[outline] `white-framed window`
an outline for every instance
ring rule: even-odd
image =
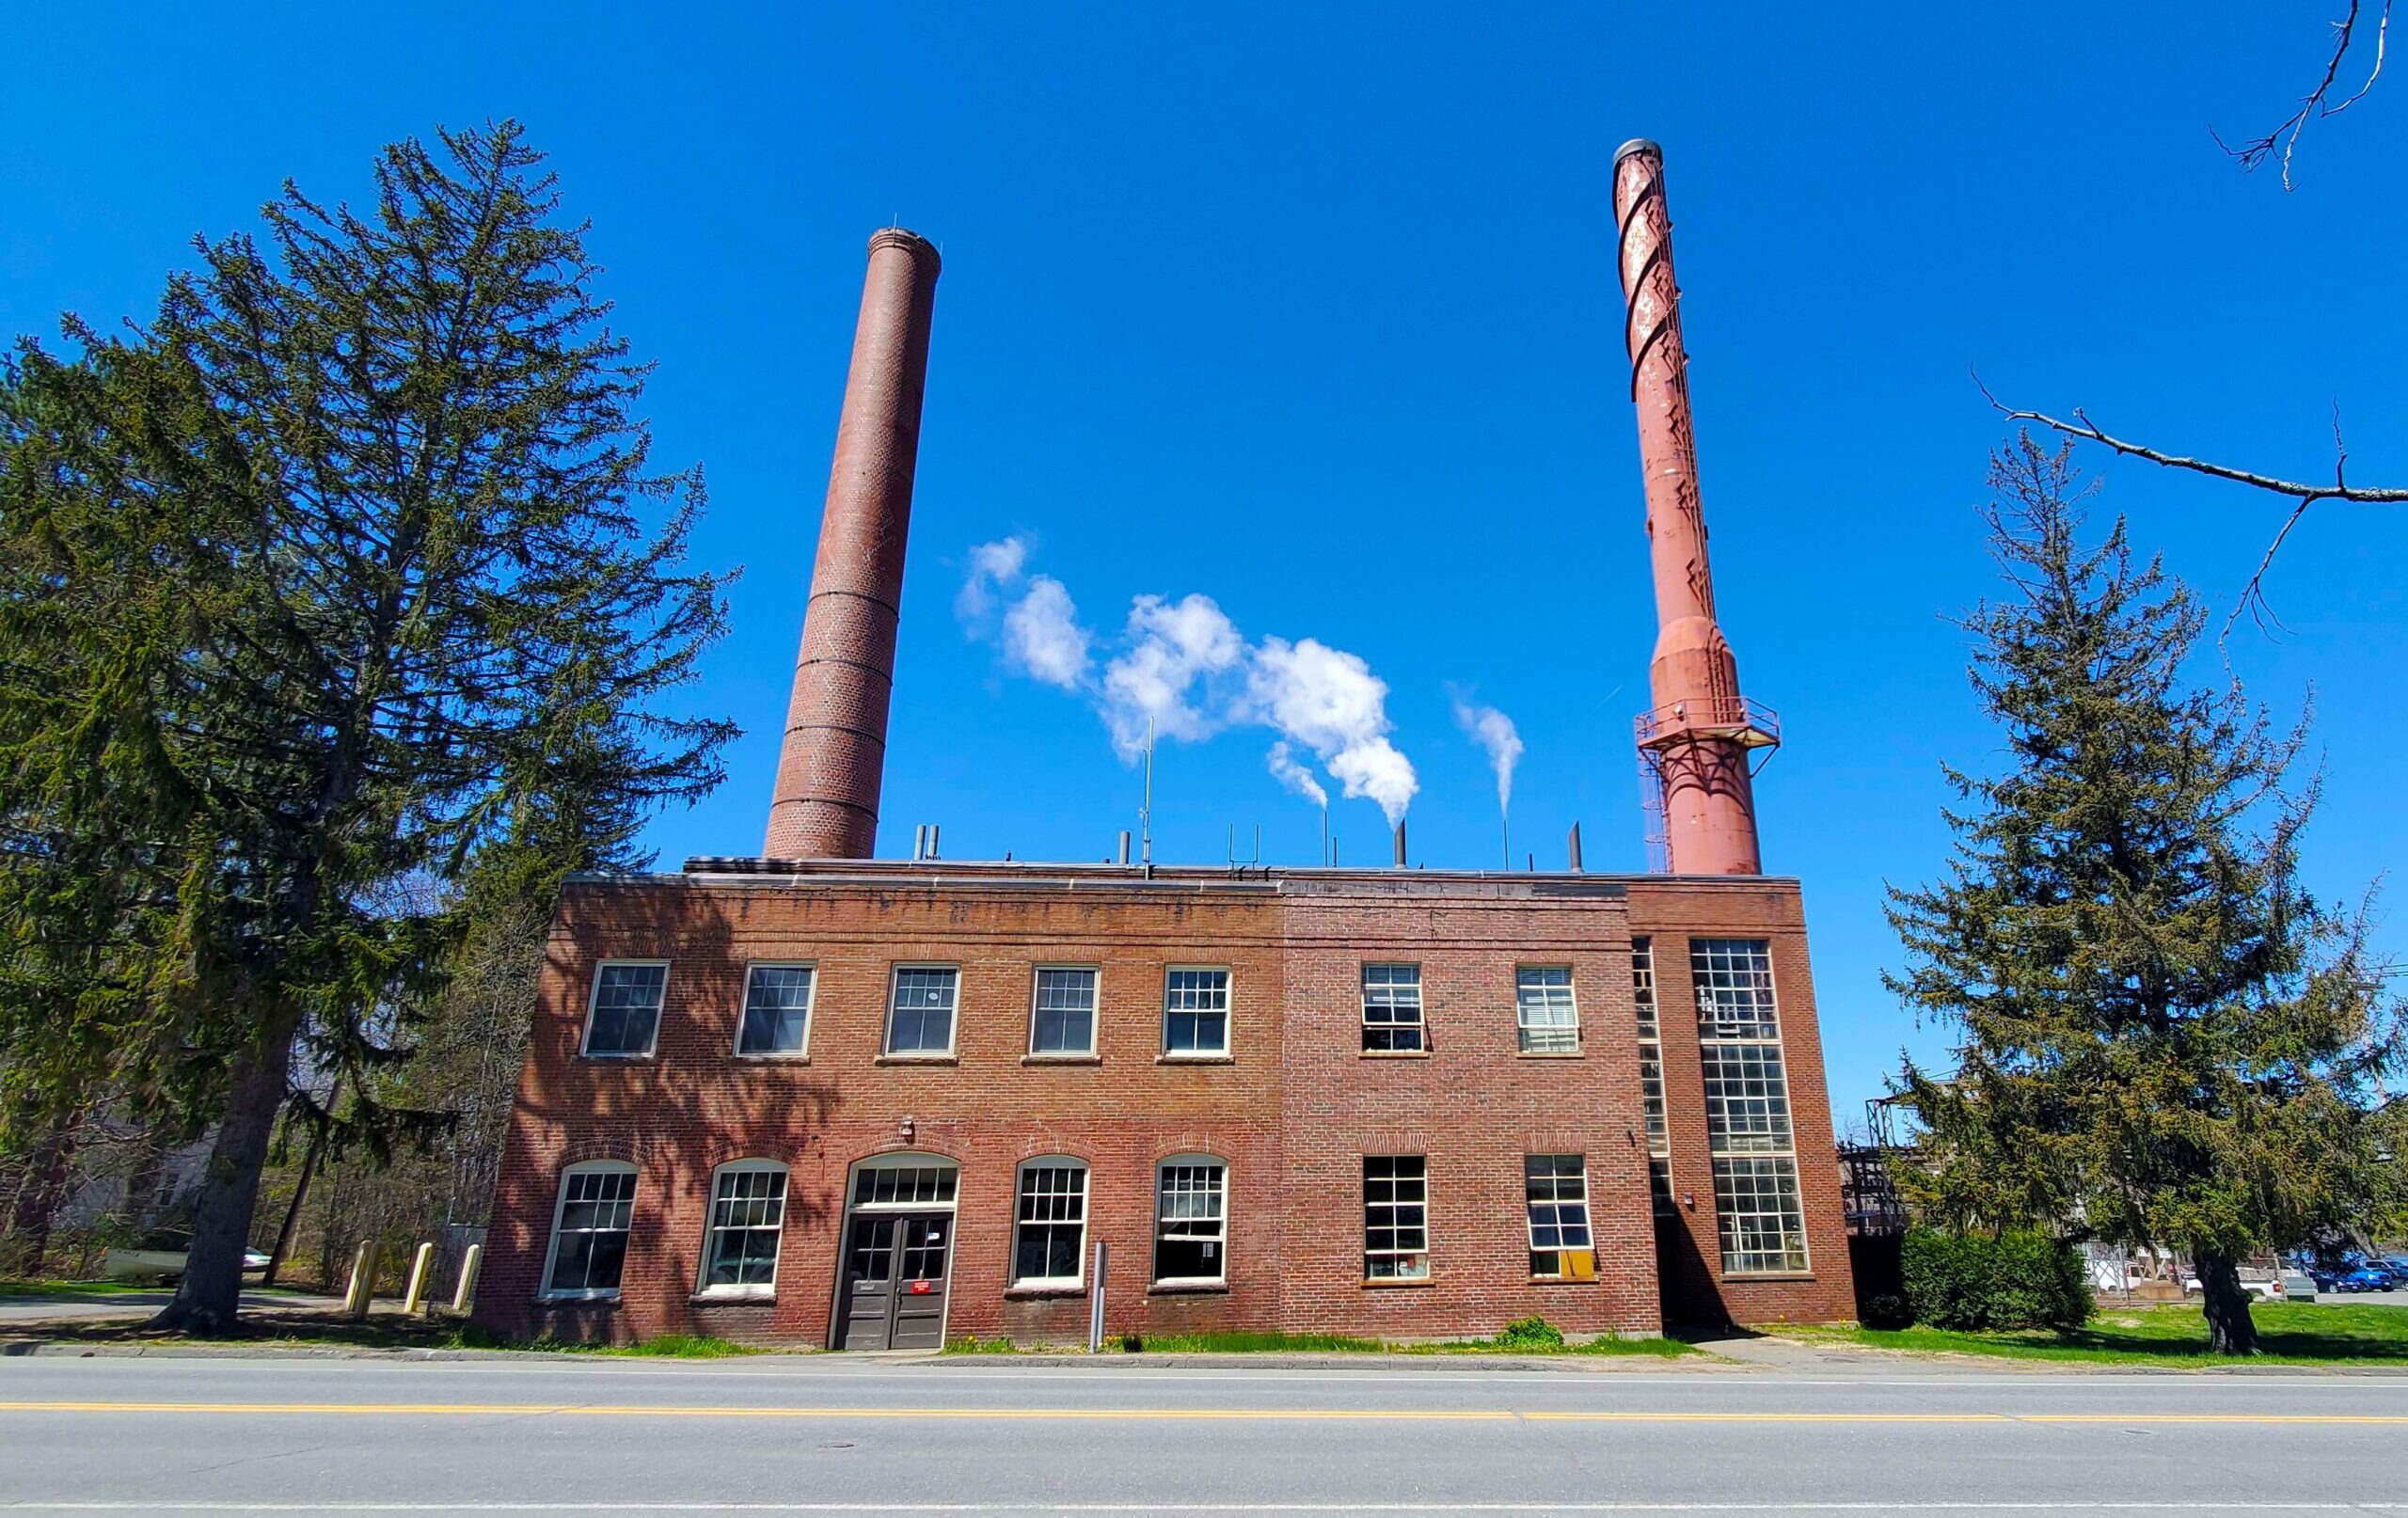
[[[618,1296],[630,1229],[637,1174],[633,1165],[620,1162],[587,1162],[570,1165],[562,1176],[545,1273],[545,1296],[560,1298],[607,1298]]]
[[[1539,1053],[1568,1053],[1579,1052],[1579,1033],[1571,970],[1568,966],[1525,966],[1516,970],[1516,1012],[1519,1047],[1522,1052]]]
[[[1736,1156],[1712,1160],[1723,1269],[1732,1273],[1804,1272],[1808,1267],[1798,1174],[1794,1156]]]
[[[773,1292],[787,1187],[787,1167],[772,1161],[747,1160],[721,1166],[715,1172],[705,1234],[700,1293],[716,1296],[767,1296]]]
[[[1652,938],[1642,937],[1633,939],[1631,960],[1644,1119],[1649,1153],[1658,1159],[1669,1155],[1665,1089]]]
[[[1419,965],[1366,963],[1362,967],[1362,1049],[1368,1052],[1427,1052]]]
[[[950,1209],[957,1204],[958,1167],[955,1162],[939,1156],[897,1151],[860,1162],[854,1169],[851,1201],[853,1210],[888,1210]]]
[[[1077,1288],[1083,1283],[1089,1167],[1083,1162],[1062,1156],[1025,1161],[1019,1169],[1013,1258],[1013,1286],[1024,1287]]]
[[[810,964],[756,963],[749,967],[736,1052],[746,1056],[805,1055],[808,1050],[809,1020],[816,985],[816,969]]]
[[[1530,1273],[1534,1276],[1592,1278],[1594,1271],[1585,1171],[1584,1155],[1527,1155],[1525,1159],[1526,1208],[1529,1242]]]
[[[1430,1275],[1426,1160],[1424,1156],[1368,1156],[1363,1161],[1365,1227],[1364,1274],[1367,1280],[1423,1279]]]
[[[1790,1107],[1781,1046],[1776,1044],[1708,1041],[1701,1041],[1700,1049],[1708,1128],[1717,1153],[1762,1152],[1785,1153],[1793,1150]]]
[[[1692,976],[1702,1037],[1774,1040],[1780,1037],[1768,940],[1691,939],[1690,949]]]
[[[887,1054],[950,1054],[953,1051],[959,969],[950,965],[897,965],[893,973],[886,1049]]]
[[[1227,1165],[1219,1158],[1202,1155],[1181,1155],[1164,1160],[1157,1167],[1157,1201],[1154,1238],[1153,1280],[1157,1283],[1213,1283],[1227,1280]]]
[[[1039,966],[1035,969],[1030,1052],[1038,1055],[1084,1055],[1095,1052],[1099,971],[1094,967],[1066,966]]]
[[[1172,968],[1165,972],[1164,1052],[1170,1055],[1224,1055],[1229,1052],[1229,971],[1226,968]]]
[[[649,1055],[653,1050],[663,1003],[669,964],[667,960],[607,961],[597,966],[592,988],[582,1052],[589,1057],[629,1057]]]

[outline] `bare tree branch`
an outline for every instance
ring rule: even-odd
[[[2335,104],[2329,98],[2352,43],[2362,8],[2362,0],[2350,0],[2345,16],[2332,24],[2336,34],[2333,51],[2318,87],[2300,101],[2299,108],[2272,131],[2235,149],[2210,131],[2219,146],[2246,170],[2253,169],[2269,157],[2279,156],[2283,185],[2287,193],[2295,188],[2291,174],[2293,156],[2300,137],[2310,120],[2337,115],[2364,97],[2378,79],[2384,63],[2392,0],[2383,0],[2375,33],[2373,64],[2356,92]]]
[[[2310,503],[2330,498],[2362,504],[2408,503],[2408,487],[2353,486],[2341,479],[2337,470],[2334,483],[2321,484],[2287,480],[2187,456],[2172,454],[2108,435],[2094,424],[2083,408],[2074,408],[2071,421],[2036,411],[2013,408],[1999,400],[1974,373],[1974,382],[1989,403],[2007,419],[2038,424],[2065,435],[2098,443],[2118,453],[2239,483]]]

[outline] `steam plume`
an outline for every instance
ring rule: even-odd
[[[1496,776],[1500,816],[1509,814],[1513,771],[1525,749],[1512,719],[1497,708],[1474,704],[1462,692],[1450,690],[1454,715],[1461,729],[1485,751]]]
[[[1285,786],[1316,806],[1325,809],[1328,804],[1327,793],[1311,771],[1294,759],[1289,740],[1281,739],[1273,745],[1267,755],[1268,769]]]

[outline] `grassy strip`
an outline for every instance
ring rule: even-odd
[[[709,1336],[669,1334],[626,1344],[589,1343],[551,1339],[512,1340],[466,1327],[452,1335],[446,1348],[623,1357],[647,1357],[690,1359],[716,1359],[771,1352]]]
[[[1430,1343],[1403,1343],[1326,1334],[1292,1334],[1270,1331],[1222,1331],[1127,1336],[1115,1341],[1105,1352],[1189,1353],[1373,1353],[1426,1355],[1499,1354],[1569,1355],[1650,1355],[1668,1358],[1696,1352],[1690,1346],[1666,1338],[1627,1339],[1606,1336],[1576,1344],[1528,1335],[1500,1335],[1492,1338]],[[1047,1346],[1021,1346],[1008,1337],[984,1339],[963,1335],[945,1345],[948,1354],[987,1354],[1043,1352]]]
[[[135,1292],[158,1290],[159,1287],[122,1281],[0,1280],[0,1298],[22,1298],[69,1300],[103,1298]]]
[[[2064,1336],[2044,1331],[1950,1331],[1918,1326],[1901,1330],[1828,1327],[1785,1327],[1774,1331],[1780,1337],[1925,1352],[1951,1352],[2074,1363],[2197,1367],[2233,1364],[2379,1365],[2408,1363],[2408,1307],[2379,1305],[2260,1304],[2252,1308],[2262,1352],[2250,1358],[2209,1354],[2204,1321],[2195,1304],[2104,1311],[2084,1327]]]

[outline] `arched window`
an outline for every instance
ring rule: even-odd
[[[882,1210],[948,1209],[955,1207],[959,1168],[955,1161],[930,1153],[895,1151],[863,1160],[854,1165],[850,1205],[854,1210]]]
[[[1154,1238],[1153,1279],[1157,1283],[1212,1284],[1227,1280],[1227,1163],[1218,1157],[1190,1153],[1164,1159],[1157,1167],[1157,1201]]]
[[[773,1292],[786,1193],[787,1167],[767,1160],[745,1160],[722,1165],[715,1172],[704,1244],[700,1293],[708,1296],[767,1296]]]
[[[1054,1155],[1027,1161],[1019,1167],[1015,1225],[1012,1284],[1017,1287],[1076,1289],[1083,1285],[1089,1171],[1084,1161]]]
[[[545,1274],[545,1296],[556,1298],[616,1298],[619,1289],[630,1227],[636,1183],[636,1167],[624,1162],[605,1161],[575,1163],[562,1172]]]

